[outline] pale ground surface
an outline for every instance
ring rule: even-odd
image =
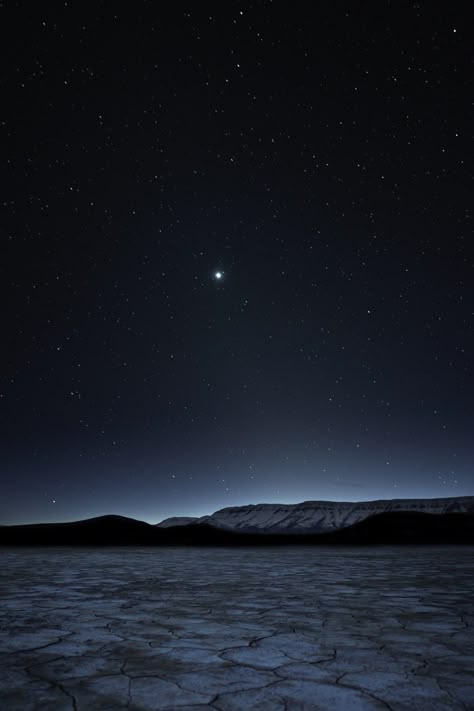
[[[474,548],[375,548],[371,549],[288,547],[275,549],[18,549],[0,549],[0,707],[2,711],[62,711],[186,709],[255,710],[434,711],[474,708]]]

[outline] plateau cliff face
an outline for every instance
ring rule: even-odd
[[[308,533],[329,532],[355,524],[372,515],[388,512],[414,512],[439,514],[450,513],[474,513],[474,496],[428,499],[402,499],[353,502],[308,501],[297,504],[262,504],[223,508],[210,515],[196,519],[176,518],[164,520],[159,526],[165,527],[195,523],[206,523],[219,528],[247,532],[286,533]]]

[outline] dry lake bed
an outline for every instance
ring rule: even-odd
[[[4,711],[61,711],[187,709],[249,710],[343,710],[443,711],[474,708],[474,549],[470,547],[399,547],[347,548],[283,547],[258,549],[226,548],[0,549],[0,708]]]

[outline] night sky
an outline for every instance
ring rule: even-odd
[[[116,512],[152,522],[174,515],[203,515],[225,506],[270,502],[474,495],[473,282],[472,35],[461,3],[399,2],[346,3],[228,2],[4,2],[0,6],[1,78],[1,243],[2,335],[0,381],[1,523],[68,520]]]

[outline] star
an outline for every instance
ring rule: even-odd
[[[221,280],[223,278],[224,274],[222,271],[216,271],[214,274],[214,278],[217,280]]]

